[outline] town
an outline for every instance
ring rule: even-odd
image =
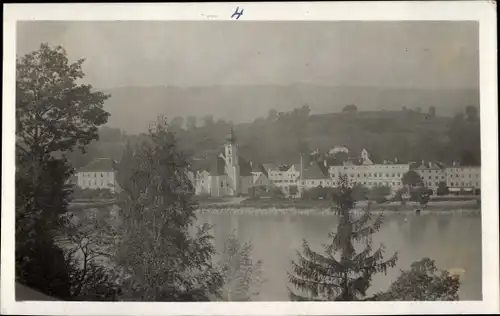
[[[262,163],[247,160],[239,154],[237,137],[232,129],[228,133],[224,147],[219,154],[210,161],[209,168],[201,168],[188,172],[193,185],[195,194],[201,196],[221,197],[228,196],[254,196],[267,192],[278,192],[288,198],[300,198],[307,192],[316,188],[333,188],[338,186],[340,177],[345,176],[352,185],[364,186],[368,189],[379,188],[387,188],[387,195],[393,196],[399,192],[404,192],[408,186],[425,188],[430,195],[480,195],[481,181],[481,167],[462,165],[457,161],[448,166],[438,162],[417,161],[402,163],[396,157],[391,161],[373,162],[367,150],[363,149],[359,155],[352,153],[344,146],[334,146],[320,159],[310,159],[319,156],[317,150],[306,157],[299,155],[296,164]],[[108,189],[112,192],[119,191],[120,187],[116,180],[116,175],[119,171],[117,167],[118,163],[110,158],[99,158],[77,171],[76,182],[80,189]],[[419,178],[409,176],[406,182],[404,176],[412,173],[417,174]]]

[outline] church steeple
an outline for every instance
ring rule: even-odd
[[[226,142],[231,144],[235,144],[236,140],[233,129],[231,126],[229,133],[226,138]]]
[[[231,128],[226,138],[225,148],[225,152],[226,162],[229,165],[237,165],[238,163],[238,150],[236,142],[236,137],[235,137],[233,129]]]

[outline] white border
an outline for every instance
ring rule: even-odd
[[[3,119],[2,176],[1,303],[1,312],[6,314],[95,315],[281,315],[424,314],[499,313],[499,262],[498,249],[499,245],[498,224],[498,150],[497,99],[496,18],[495,3],[486,1],[477,1],[433,2],[384,2],[248,3],[120,4],[4,4],[4,26]],[[212,303],[123,303],[15,302],[14,297],[14,155],[14,145],[15,111],[14,107],[15,63],[15,28],[17,20],[229,20],[237,5],[245,10],[239,21],[260,20],[433,20],[472,20],[480,22],[480,73],[482,176],[482,243],[483,301],[473,302],[424,302],[408,303],[404,302],[322,303],[290,302]]]

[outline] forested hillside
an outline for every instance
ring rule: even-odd
[[[199,163],[220,151],[230,127],[234,128],[242,156],[249,160],[262,162],[295,163],[299,162],[299,153],[310,153],[318,149],[320,154],[337,145],[347,146],[353,154],[359,153],[361,149],[366,148],[375,162],[397,158],[402,162],[425,160],[438,160],[447,163],[457,160],[463,164],[474,165],[480,164],[480,128],[478,108],[469,105],[463,113],[459,113],[452,118],[437,116],[434,108],[424,109],[402,109],[398,111],[358,111],[355,105],[345,107],[343,112],[312,115],[308,106],[303,106],[288,112],[279,112],[271,109],[267,116],[255,119],[252,123],[235,124],[222,120],[214,120],[213,116],[197,117],[176,117],[171,119],[172,126],[177,132],[181,148],[188,153]],[[140,140],[141,135],[128,135],[118,129],[103,127],[100,132],[100,140],[91,144],[87,154],[71,153],[70,159],[75,167],[80,167],[96,157],[110,157],[119,160],[123,149],[127,142],[134,143]]]

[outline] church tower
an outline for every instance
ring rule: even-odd
[[[238,147],[236,143],[236,139],[232,127],[226,139],[225,146],[225,151],[226,169],[228,176],[230,179],[231,187],[230,185],[231,192],[228,192],[232,195],[238,195],[240,192],[240,171],[239,160]]]

